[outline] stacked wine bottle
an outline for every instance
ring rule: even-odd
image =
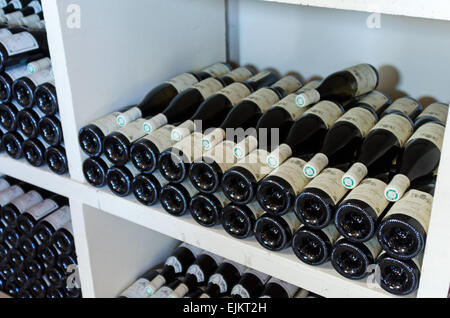
[[[6,15],[0,15],[0,19],[8,24],[0,24],[0,53],[2,57],[0,65],[0,150],[4,151],[12,158],[18,160],[24,158],[32,165],[38,167],[46,165],[54,172],[58,174],[64,174],[68,172],[67,159],[65,151],[54,79],[48,48],[46,31],[32,29],[25,24],[16,26],[18,22],[24,20],[33,25],[42,15],[42,9],[39,1],[20,0],[22,1],[13,1],[3,9]],[[25,6],[22,10],[11,12],[11,6],[18,4]]]
[[[81,292],[78,282],[76,270],[77,260],[68,199],[4,175],[0,180],[0,290],[16,298],[81,298]]]
[[[291,75],[281,78],[271,71],[256,73],[246,66],[232,71],[228,65],[218,63],[198,73],[186,73],[166,82],[151,91],[140,105],[127,108],[101,118],[80,130],[80,145],[90,157],[84,163],[83,169],[87,181],[98,188],[106,185],[118,196],[134,195],[141,204],[151,206],[159,202],[169,214],[180,217],[190,213],[196,222],[206,227],[222,226],[232,237],[243,239],[253,236],[264,247],[272,251],[280,251],[291,247],[300,260],[311,265],[321,265],[330,261],[340,275],[353,279],[363,279],[371,273],[372,265],[378,264],[381,271],[379,282],[382,288],[392,293],[404,295],[413,292],[419,286],[420,256],[423,251],[448,110],[448,105],[436,102],[424,109],[418,101],[410,97],[404,97],[393,102],[389,96],[377,89],[379,78],[377,70],[369,64],[360,64],[330,75],[322,81],[311,81],[304,85],[298,77]],[[409,206],[421,203],[420,208],[413,209]]]
[[[150,270],[143,274],[130,286],[121,293],[120,298],[316,298],[307,291],[293,285],[213,254],[187,244],[181,244],[166,261],[163,267]]]

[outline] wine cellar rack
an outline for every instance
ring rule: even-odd
[[[202,227],[189,217],[174,218],[158,207],[151,208],[140,205],[133,197],[123,198],[116,197],[105,189],[95,189],[85,183],[81,164],[85,158],[78,144],[78,132],[81,127],[100,116],[140,101],[146,92],[160,82],[182,72],[229,59],[242,65],[251,64],[261,69],[271,67],[282,73],[296,70],[307,79],[362,62],[370,62],[381,70],[381,87],[394,97],[402,90],[416,98],[430,97],[449,103],[447,76],[450,72],[448,60],[450,23],[450,4],[444,0],[376,1],[377,5],[370,5],[373,1],[344,0],[281,0],[273,1],[251,0],[134,0],[130,2],[114,0],[42,0],[56,84],[70,175],[58,176],[46,168],[32,168],[24,160],[14,161],[4,154],[0,154],[0,172],[28,182],[70,198],[83,297],[115,297],[145,270],[162,262],[179,242],[183,241],[291,283],[325,297],[393,297],[368,280],[352,281],[339,276],[329,264],[315,268],[301,263],[289,249],[280,253],[267,252],[253,238],[241,241],[229,237],[222,229]],[[450,212],[450,187],[445,185],[450,175],[450,136],[447,130],[445,140],[419,289],[409,297],[447,297],[450,278],[450,249],[445,248],[450,242]],[[379,14],[379,24],[374,27],[367,22],[374,13]]]

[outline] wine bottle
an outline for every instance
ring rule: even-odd
[[[283,78],[268,88],[261,88],[244,99],[230,111],[222,124],[217,128],[205,135],[202,141],[202,145],[205,150],[210,150],[215,146],[224,140],[227,136],[226,130],[240,128],[245,130],[251,127],[256,127],[257,122],[263,114],[287,95],[300,89],[304,85],[297,77],[289,75]]]
[[[8,262],[3,262],[0,267],[1,269],[1,273],[6,280],[7,278],[7,280],[14,275],[15,271],[15,268],[11,266]]]
[[[303,262],[309,265],[318,266],[327,262],[330,258],[333,246],[339,237],[339,233],[333,223],[325,228],[320,230],[310,229],[303,225],[294,235],[292,241],[292,248],[295,255]]]
[[[16,179],[5,175],[0,178],[0,192],[4,191],[5,190],[18,183],[20,182]]]
[[[293,234],[300,228],[301,224],[293,211],[282,216],[272,216],[266,213],[257,220],[255,226],[255,236],[260,245],[271,251],[281,251],[287,248],[291,245]]]
[[[175,288],[181,284],[181,281],[177,279],[175,279],[175,280],[166,285],[162,287],[149,298],[158,298],[156,299],[168,298]]]
[[[226,197],[222,191],[220,191],[213,194],[208,195],[204,194],[198,194],[193,197],[190,203],[190,211],[191,215],[196,222],[203,226],[208,227],[212,227],[221,224],[222,216],[222,211],[230,202]]]
[[[271,173],[263,180],[259,184],[257,192],[257,199],[263,209],[267,212],[273,215],[282,215],[287,213],[291,208],[296,198],[311,180],[304,176],[303,169],[306,164],[304,160],[294,157],[289,159]]]
[[[381,248],[376,237],[375,237],[368,241],[363,243],[353,243],[343,238],[338,240],[333,248],[331,256],[331,262],[336,271],[341,275],[349,279],[356,280],[361,280],[371,274],[369,271],[370,265],[374,264],[381,252]]]
[[[244,239],[249,237],[253,235],[256,222],[258,218],[264,214],[264,210],[260,206],[256,200],[249,204],[243,205],[230,204],[223,209],[222,214],[222,225],[225,231],[230,235],[236,238],[240,239]]]
[[[162,188],[166,186],[169,182],[161,176],[160,172],[156,172],[153,174],[141,174],[134,178],[132,188],[133,186],[133,192],[137,200],[141,203],[147,206],[151,206],[157,203],[160,197],[160,193]]]
[[[253,71],[247,67],[240,67],[224,75],[223,77],[219,78],[210,77],[192,86],[176,96],[167,108],[160,114],[146,121],[143,126],[145,133],[149,134],[161,127],[170,123],[170,124],[183,122],[191,117],[202,103],[211,96],[226,86],[238,81],[240,82],[248,79],[254,75]]]
[[[47,191],[41,190],[33,190],[19,196],[12,200],[2,208],[1,212],[2,218],[5,222],[8,227],[15,227],[17,223],[17,219],[21,214],[25,213],[28,209],[37,204],[43,201],[46,196],[48,195]]]
[[[363,139],[374,126],[378,120],[378,116],[374,108],[367,106],[359,106],[349,110],[331,127],[325,138],[323,146],[319,153],[314,156],[304,167],[304,173],[309,178],[314,178],[328,166],[334,166],[352,161],[361,146]]]
[[[65,282],[66,277],[65,276],[58,268],[54,267],[50,267],[46,270],[45,274],[47,278],[50,283],[50,285],[54,287],[59,288],[63,287]]]
[[[36,73],[47,69],[51,69],[52,67],[51,59],[48,57],[47,57],[34,61],[32,61],[27,64],[27,69],[30,74]]]
[[[171,137],[176,141],[180,141],[194,132],[200,130],[203,132],[210,128],[219,126],[222,122],[224,117],[238,104],[245,98],[249,96],[254,92],[261,88],[274,84],[279,78],[276,74],[270,71],[262,71],[244,82],[236,82],[222,89],[215,94],[211,96],[202,103],[196,113],[189,119],[172,131]],[[196,121],[201,121],[201,127],[196,127]]]
[[[19,132],[18,131],[14,132],[9,132],[3,135],[2,140],[2,144],[7,154],[12,158],[17,160],[22,158],[23,156],[22,147],[22,143],[23,143],[25,139],[23,135]]]
[[[33,279],[30,283],[29,289],[33,298],[45,298],[46,293],[50,285],[46,276],[42,276],[44,277],[37,279]]]
[[[222,262],[222,258],[214,254],[208,252],[204,252],[199,256],[198,256],[195,262],[187,269],[186,274],[181,284],[175,288],[175,289],[168,298],[183,298],[187,294],[193,289],[207,283],[211,275],[214,274],[217,269]]]
[[[170,138],[171,132],[176,126],[169,125],[165,125],[137,141],[131,146],[130,153],[131,160],[137,169],[144,173],[153,173],[157,169],[158,159],[161,153],[176,143]]]
[[[39,138],[25,140],[22,145],[22,151],[24,156],[28,163],[35,167],[40,167],[46,163],[45,157],[46,149],[44,145],[44,142],[41,137],[37,137]]]
[[[22,254],[19,250],[15,249],[13,249],[9,254],[7,260],[16,270],[16,273],[21,268],[24,263],[26,259],[25,255]]]
[[[55,83],[54,79],[49,82],[42,84],[38,86],[35,92],[35,101],[36,105],[42,112],[48,116],[56,115],[59,111],[59,106],[57,97]]]
[[[393,162],[399,155],[400,151],[404,145],[411,136],[413,132],[413,123],[410,118],[402,113],[391,113],[382,118],[377,125],[374,126],[367,136],[361,147],[360,155],[352,166],[345,174],[342,180],[342,185],[349,189],[355,189],[366,176],[373,177],[390,171]]]
[[[129,163],[125,166],[114,166],[109,169],[106,176],[107,183],[110,190],[116,195],[120,197],[125,197],[131,194],[133,190],[132,184],[134,179],[139,173],[131,163]]]
[[[431,122],[420,127],[413,135],[406,144],[401,158],[398,173],[385,189],[385,196],[389,201],[394,202],[398,201],[402,197],[409,187],[411,183],[418,179],[432,174],[439,167],[441,152],[445,130],[445,126],[441,124]]]
[[[341,186],[341,180],[344,173],[342,170],[334,168],[329,168],[325,170],[317,177],[311,181],[297,198],[294,204],[294,211],[301,222],[306,226],[312,229],[322,229],[326,227],[332,222],[335,215],[335,211],[339,203],[348,191],[346,188]]]
[[[210,277],[206,288],[200,297],[201,298],[219,298],[227,295],[231,292],[231,288],[236,285],[239,281],[242,275],[245,270],[245,266],[236,263],[228,260],[225,260],[218,268],[214,274]]]
[[[11,0],[13,1],[9,1],[0,11],[0,15],[2,15],[2,16],[22,9],[34,0]]]
[[[156,292],[163,286],[169,283],[177,278],[177,277],[184,276],[189,267],[194,263],[196,259],[202,252],[200,249],[188,244],[184,243],[178,247],[166,261],[162,269],[159,274],[149,281],[145,287],[145,291],[148,296],[152,296]]]
[[[0,220],[0,242],[3,242],[4,240],[4,233],[6,229],[6,225]],[[0,256],[1,258],[2,259],[4,258],[2,257],[1,256],[3,256],[3,252],[5,251],[3,246],[0,246]]]
[[[42,263],[47,270],[50,267],[55,265],[58,255],[57,251],[51,246],[44,245],[40,245],[38,248],[36,257],[38,261]]]
[[[34,25],[36,25],[40,23],[44,18],[43,12],[42,11],[36,14],[32,14],[21,18],[15,21],[15,24],[19,24],[18,25],[27,27],[32,29]]]
[[[75,255],[72,251],[70,254],[62,254],[58,255],[56,263],[57,266],[65,272],[68,273],[71,271],[69,267],[72,265],[77,265],[77,260]],[[68,223],[71,227],[71,222],[69,222],[62,228],[61,228],[63,231],[69,228]],[[58,250],[54,241],[55,240],[52,240],[54,249]]]
[[[14,227],[13,227],[5,229],[5,232],[4,237],[5,235],[4,242],[10,246],[15,248],[16,245],[20,237],[20,234],[16,231]],[[8,254],[11,255],[11,252]],[[14,251],[13,249],[12,251]]]
[[[389,255],[399,259],[411,259],[424,250],[429,225],[434,193],[434,186],[428,188],[420,187],[420,190],[414,189],[410,190],[403,198],[394,204],[384,217],[378,229],[377,235],[380,243],[383,248]]]
[[[13,24],[13,25],[17,23],[19,19],[35,14],[42,12],[42,7],[40,1],[36,0],[33,0],[19,10],[17,10],[17,11],[0,16],[0,23]]]
[[[15,280],[8,280],[5,285],[5,290],[7,294],[14,298],[17,298],[18,294],[19,294],[20,290],[19,286],[16,285],[14,281]]]
[[[116,112],[111,113],[107,115],[97,119],[81,129],[79,133],[79,143],[83,151],[88,155],[94,157],[100,156],[103,152],[103,139],[111,133],[121,127],[117,123],[116,118],[122,113],[127,111],[131,107],[127,107]]]
[[[389,114],[396,113],[401,113],[409,117],[413,120],[422,112],[423,108],[423,107],[420,102],[413,98],[409,96],[407,96],[398,99],[394,101],[391,106],[386,109],[382,115],[382,117]]]
[[[45,269],[45,265],[37,260],[35,259],[30,259],[26,260],[23,267],[26,273],[32,277],[36,278],[40,278],[44,275]]]
[[[83,162],[83,174],[87,182],[91,185],[95,187],[101,188],[107,184],[107,174],[109,169],[113,166],[105,156],[100,157],[90,157]]]
[[[321,100],[334,100],[344,102],[365,94],[373,90],[378,86],[379,78],[378,72],[371,64],[359,64],[328,76],[316,89],[298,95],[297,100],[298,107],[305,107],[318,102]]]
[[[47,164],[50,169],[50,170],[59,175],[67,174],[68,170],[68,165],[66,153],[65,149],[63,144],[60,145],[55,147],[56,146],[51,146],[47,148],[46,153],[46,160]]]
[[[52,195],[35,205],[29,208],[17,218],[17,228],[19,232],[23,235],[31,235],[34,228],[40,220],[44,218],[63,206],[67,206],[69,202],[67,198],[57,195]]]
[[[276,168],[292,156],[300,158],[310,154],[315,154],[319,152],[328,129],[333,126],[336,121],[344,114],[344,110],[343,106],[335,102],[329,101],[323,101],[318,103],[310,109],[305,112],[293,125],[286,140],[275,150],[269,155],[267,160],[269,167]]]
[[[57,146],[63,142],[63,137],[62,126],[60,120],[57,116],[48,116],[41,118],[38,129],[39,135],[43,138],[45,142],[51,146]]]
[[[4,207],[9,203],[19,197],[23,195],[27,192],[34,188],[32,186],[22,182],[18,182],[20,183],[15,184],[8,188],[3,190],[4,191],[0,191],[0,210]]]
[[[232,298],[255,298],[261,296],[264,289],[265,284],[270,280],[270,276],[252,269],[247,269],[242,276],[238,283],[232,288],[231,295]]]
[[[31,108],[34,106],[35,98],[34,94],[37,87],[52,80],[53,80],[53,72],[51,68],[45,69],[36,73],[30,74],[15,80],[12,86],[12,96],[22,107],[27,108]]]
[[[150,270],[141,275],[133,284],[128,287],[120,294],[119,298],[148,298],[148,296],[146,292],[146,288],[147,284],[153,280],[159,273],[157,270],[150,269]]]
[[[449,104],[446,104],[437,102],[430,105],[418,116],[415,122],[415,128],[416,130],[423,125],[430,122],[436,122],[441,124],[446,125],[448,114],[449,108]]]
[[[369,241],[374,235],[379,224],[389,203],[384,197],[384,190],[386,183],[378,179],[373,178],[369,178],[364,180],[361,184],[349,193],[337,209],[335,219],[335,224],[341,235],[350,241],[359,243]]]
[[[17,127],[17,115],[22,108],[21,107],[9,102],[5,102],[5,103],[0,104],[0,125],[4,130],[8,132],[12,132],[16,131]]]
[[[185,215],[188,211],[190,202],[192,199],[198,192],[188,179],[186,181],[180,184],[176,184],[170,183],[163,187],[160,194],[160,200],[161,204],[165,211],[174,216],[179,217]]]
[[[46,297],[46,298],[51,299],[59,299],[66,298],[63,296],[65,296],[62,290],[62,288],[57,288],[53,286],[52,286],[47,290]]]
[[[377,263],[380,273],[380,279],[379,281],[381,288],[390,293],[395,295],[402,296],[408,295],[414,292],[418,287],[420,279],[423,254],[421,254],[412,259],[404,260],[399,260],[390,256],[385,252],[378,257]]]
[[[148,93],[144,99],[140,104],[117,116],[117,122],[120,126],[124,126],[140,118],[145,118],[157,115],[166,109],[174,98],[179,94],[198,82],[210,77],[219,77],[231,71],[231,67],[227,64],[223,63],[217,63],[204,69],[198,73],[184,73],[158,86]]]
[[[18,126],[18,130],[20,130],[25,137],[30,138],[36,138],[39,134],[39,123],[40,119],[43,114],[38,110],[27,109],[23,109],[17,114]]]
[[[17,249],[24,255],[26,255],[27,259],[27,260],[31,260],[35,258],[37,253],[37,251],[39,244],[35,238],[27,236],[22,234],[18,241],[17,242]]]
[[[5,71],[0,74],[0,102],[7,102],[11,101],[13,96],[12,92],[12,88],[13,84],[16,80],[25,76],[29,75],[29,71],[27,65],[21,64],[17,64],[19,65],[14,65],[5,69]],[[36,63],[42,60],[37,60]]]
[[[104,152],[106,156],[110,161],[116,165],[125,165],[130,159],[130,149],[132,144],[144,136],[146,136],[142,129],[142,125],[145,121],[145,119],[139,119],[125,126],[120,128],[104,138],[103,142],[104,146]]]
[[[36,239],[43,244],[49,244],[52,237],[58,229],[65,225],[65,224],[71,220],[70,207],[68,206],[63,206],[56,211],[47,216],[39,221],[33,230],[33,234]],[[51,245],[48,247],[52,249]]]
[[[294,298],[294,297],[299,289],[297,286],[293,285],[281,280],[272,277],[266,284],[264,290],[262,294],[259,298],[270,298],[279,299]]]

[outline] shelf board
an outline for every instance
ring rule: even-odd
[[[292,4],[328,8],[350,10],[372,13],[376,13],[414,17],[442,20],[450,20],[450,2],[446,0],[436,0],[432,1],[426,0],[398,0],[396,1],[388,0],[314,0],[263,0],[263,1]]]
[[[329,263],[319,267],[309,266],[299,261],[290,249],[277,253],[271,252],[261,247],[254,238],[243,240],[238,240],[230,236],[219,226],[212,228],[206,228],[199,225],[188,215],[178,218],[169,215],[159,206],[150,208],[139,204],[133,197],[125,198],[119,198],[105,190],[96,190],[98,197],[98,208],[105,212],[132,222],[181,241],[188,243],[226,258],[296,285],[322,296],[335,298],[348,297],[363,298],[361,297],[373,298],[394,297],[387,293],[374,283],[369,286],[366,280],[360,281],[349,280],[337,274]],[[409,297],[415,297],[414,293]]]

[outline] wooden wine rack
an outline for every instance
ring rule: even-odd
[[[189,217],[174,218],[158,207],[150,208],[140,205],[133,197],[117,198],[106,189],[96,189],[85,184],[81,167],[85,157],[78,145],[78,131],[82,126],[99,117],[127,105],[139,102],[148,90],[163,80],[190,69],[196,69],[228,58],[241,64],[252,64],[260,68],[273,67],[281,73],[297,71],[307,79],[362,62],[370,62],[381,69],[381,87],[396,98],[402,90],[414,97],[431,96],[443,102],[449,102],[448,81],[450,66],[448,62],[450,23],[450,6],[446,0],[430,1],[420,0],[398,1],[380,0],[376,8],[368,6],[370,1],[304,0],[266,1],[244,0],[180,0],[162,1],[134,0],[130,2],[118,0],[43,0],[43,4],[56,83],[70,172],[70,177],[53,175],[48,169],[31,167],[24,161],[14,161],[4,154],[0,155],[0,171],[70,198],[83,295],[87,297],[115,297],[141,273],[164,260],[179,241],[186,242],[292,283],[326,297],[393,297],[368,280],[356,282],[341,277],[328,265],[313,267],[301,263],[289,249],[280,253],[265,251],[253,238],[241,241],[231,238],[219,227],[209,229],[201,227]],[[412,297],[447,297],[450,278],[450,230],[450,187],[446,184],[450,176],[450,137],[447,131],[419,289]],[[371,28],[365,23],[373,11],[382,13],[379,28]]]

